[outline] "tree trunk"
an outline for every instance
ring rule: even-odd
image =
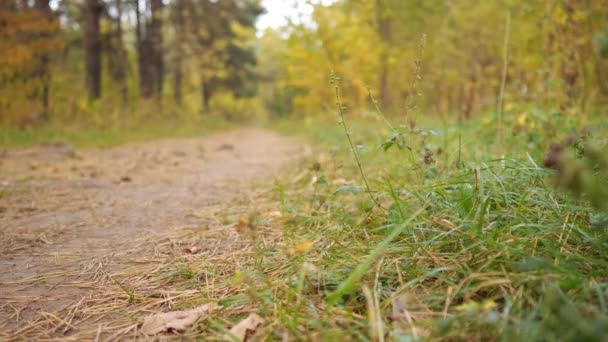
[[[141,17],[140,6],[140,0],[135,0],[134,5],[135,3],[136,31],[136,44],[138,67],[139,85],[140,91],[140,95],[145,98],[149,97],[148,84],[148,79],[146,69],[144,43],[143,21]]]
[[[154,85],[152,75],[151,64],[152,54],[150,34],[150,26],[147,22],[145,13],[148,6],[148,1],[144,0],[144,13],[140,12],[140,1],[136,0],[136,34],[138,57],[138,67],[139,75],[140,95],[144,98],[151,98],[154,92]]]
[[[40,79],[41,85],[40,91],[38,94],[42,108],[40,119],[44,121],[48,120],[50,115],[49,110],[50,83],[49,66],[49,61],[50,57],[47,51],[41,54],[36,73],[36,76]],[[53,20],[51,10],[49,4],[49,0],[35,0],[35,8],[40,14],[42,19],[49,22]],[[49,33],[45,33],[43,39],[49,39]]]
[[[117,49],[118,57],[118,63],[117,78],[120,83],[120,90],[123,110],[127,106],[128,102],[128,91],[126,75],[127,63],[128,63],[124,44],[123,40],[122,17],[122,0],[116,0],[115,4],[117,11],[117,18],[116,33],[118,41]]]
[[[202,109],[204,113],[208,113],[210,108],[210,104],[209,104],[211,96],[211,90],[208,83],[203,75],[201,78],[201,85],[202,105]]]
[[[176,104],[181,105],[182,101],[182,95],[183,65],[185,37],[184,6],[184,0],[177,0],[173,19],[177,35],[175,49],[174,82],[174,100]]]
[[[85,7],[84,43],[85,53],[86,85],[90,100],[95,100],[101,98],[101,52],[100,19],[104,5],[98,0],[86,0]]]
[[[162,0],[151,0],[151,17],[152,15],[150,26],[151,52],[151,70],[153,73],[153,90],[156,96],[160,99],[162,92],[164,77],[163,45],[162,28],[162,12],[163,4]]]
[[[470,120],[472,114],[474,109],[475,101],[475,97],[477,85],[477,79],[474,74],[470,76],[470,81],[465,84],[466,90],[466,96],[464,100],[464,116],[467,121]]]

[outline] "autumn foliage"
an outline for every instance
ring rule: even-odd
[[[605,1],[583,0],[540,1],[492,0],[485,1],[353,0],[300,4],[308,7],[311,18],[291,21],[283,27],[256,33],[256,20],[264,11],[261,1],[212,0],[140,0],[32,1],[8,0],[2,2],[0,14],[0,116],[3,123],[25,126],[53,119],[61,122],[81,120],[91,123],[122,121],[134,116],[164,115],[175,116],[215,113],[234,121],[254,116],[312,115],[332,110],[334,102],[328,76],[334,71],[341,76],[345,105],[359,113],[373,111],[376,103],[388,114],[400,115],[411,110],[426,115],[455,116],[465,120],[480,112],[495,112],[517,115],[536,108],[572,113],[588,112],[604,105],[608,94],[608,6]]]
[[[457,1],[345,0],[326,6],[316,5],[313,16],[314,25],[301,24],[292,26],[285,41],[280,34],[269,32],[261,39],[262,46],[282,46],[281,67],[276,79],[275,93],[281,93],[297,111],[309,113],[332,107],[331,87],[326,86],[331,69],[342,76],[346,104],[352,108],[372,109],[368,90],[382,103],[383,110],[401,114],[415,96],[418,110],[429,115],[457,115],[468,118],[476,112],[496,110],[506,58],[505,111],[518,113],[531,105],[560,110],[587,109],[603,102],[608,94],[608,62],[600,52],[606,41],[602,33],[608,22],[608,4],[602,1],[516,1],[494,0],[484,1],[462,0]],[[421,68],[415,61],[423,54]],[[412,86],[412,79],[419,81],[415,90]],[[426,41],[421,45],[423,35]]]
[[[50,109],[49,96],[49,84],[51,80],[52,66],[49,62],[53,55],[62,49],[64,43],[57,37],[60,29],[59,22],[50,15],[48,4],[37,0],[35,6],[16,9],[5,2],[4,7],[0,7],[0,72],[0,109],[2,121],[12,120],[19,125],[26,125],[36,120],[47,119]]]

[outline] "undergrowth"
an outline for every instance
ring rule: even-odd
[[[175,297],[170,307],[160,306],[155,309],[166,311],[215,302],[223,308],[184,332],[181,338],[216,338],[254,311],[266,322],[254,335],[261,340],[311,340],[414,341],[418,340],[599,341],[608,337],[608,240],[605,192],[592,190],[606,185],[606,132],[603,126],[531,108],[525,117],[505,121],[504,129],[510,132],[499,146],[491,116],[463,124],[420,119],[405,124],[385,123],[391,118],[349,119],[348,110],[338,117],[278,123],[276,129],[312,141],[316,146],[306,160],[277,179],[274,185],[251,198],[237,198],[233,211],[223,213],[222,226],[197,232],[191,239],[203,244],[203,254],[180,256],[145,276],[148,288],[170,288]],[[124,305],[134,312],[159,300],[142,286],[124,281],[122,291],[128,294]]]
[[[547,114],[518,128],[518,120],[504,122],[511,132],[498,147],[492,125],[481,120],[460,125],[446,124],[434,129],[405,125],[387,129],[382,120],[351,120],[348,131],[352,144],[345,140],[338,124],[314,122],[307,124],[282,123],[277,129],[314,141],[318,146],[305,163],[277,180],[273,190],[249,205],[262,209],[234,223],[245,244],[237,250],[201,263],[195,259],[181,259],[156,274],[165,285],[191,292],[182,303],[183,308],[213,300],[225,309],[189,330],[186,336],[222,336],[226,329],[253,312],[264,318],[265,326],[255,335],[262,340],[385,340],[402,341],[425,340],[565,340],[604,340],[608,334],[608,236],[603,209],[592,205],[584,190],[574,197],[559,186],[562,171],[543,166],[550,141],[561,142],[583,162],[585,153],[567,136],[578,133],[576,141],[594,141],[605,148],[605,131],[576,129],[584,124],[553,114]],[[600,170],[593,171],[594,186],[605,184]],[[367,176],[369,187],[363,183],[361,171]],[[359,158],[360,166],[353,160],[353,150]]]
[[[342,112],[338,119],[348,138],[341,141],[339,129],[313,123],[308,130],[288,124],[281,128],[310,137],[324,146],[310,163],[310,168],[293,181],[277,185],[282,217],[283,236],[278,244],[259,248],[250,264],[241,268],[231,284],[247,295],[240,298],[272,323],[265,337],[322,340],[549,340],[604,340],[608,334],[608,235],[603,208],[593,205],[594,188],[606,186],[606,170],[601,158],[585,162],[595,167],[574,183],[587,188],[558,187],[569,172],[547,167],[547,149],[553,140],[585,161],[580,145],[593,141],[600,151],[606,152],[605,129],[575,121],[557,113],[543,113],[531,108],[532,118],[518,118],[506,123],[512,133],[498,146],[493,125],[482,120],[461,125],[447,124],[430,129],[409,125],[389,125],[388,129],[376,121],[353,122],[347,130]],[[580,196],[573,199],[567,191]]]
[[[85,148],[96,147],[108,147],[128,143],[168,137],[178,137],[199,136],[215,131],[249,123],[261,122],[261,118],[230,118],[220,111],[212,113],[201,113],[182,107],[165,105],[164,109],[159,103],[151,103],[140,104],[137,108],[115,109],[107,105],[91,108],[78,114],[68,114],[64,117],[51,118],[47,121],[34,122],[21,126],[6,122],[0,122],[0,146],[26,146],[39,143],[62,142]]]
[[[591,191],[606,185],[606,127],[531,108],[525,116],[506,121],[504,128],[510,132],[499,146],[492,117],[462,124],[421,119],[404,124],[385,124],[387,118],[349,119],[348,113],[307,123],[284,122],[277,125],[279,130],[306,138],[317,146],[303,164],[277,179],[274,188],[250,202],[238,204],[258,209],[248,213],[244,209],[225,218],[237,232],[215,229],[216,238],[201,230],[197,236],[208,243],[217,242],[210,257],[183,256],[150,274],[148,281],[182,293],[174,308],[185,308],[212,301],[224,308],[191,328],[182,337],[222,337],[228,329],[254,311],[266,321],[255,335],[262,340],[342,340],[403,341],[430,340],[601,341],[608,336],[608,237],[604,191]],[[240,236],[229,249],[222,241],[227,233]]]

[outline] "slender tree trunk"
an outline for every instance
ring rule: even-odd
[[[42,110],[40,119],[44,121],[48,120],[50,115],[49,110],[50,83],[49,64],[50,55],[46,52],[40,56],[40,58],[36,75],[40,79],[41,85],[40,93],[38,94],[41,102]],[[35,8],[40,14],[42,19],[49,22],[53,20],[49,4],[49,0],[35,0]],[[47,32],[42,39],[49,39]]]
[[[101,98],[101,52],[102,48],[100,30],[100,19],[104,5],[98,0],[86,0],[85,6],[84,45],[85,51],[86,85],[90,100],[95,100]]]
[[[143,27],[140,8],[140,0],[135,0],[135,7],[136,29],[136,44],[138,67],[138,75],[139,81],[140,95],[147,98],[147,94],[146,87],[147,81],[145,65],[144,50],[144,38]]]
[[[208,113],[210,108],[211,89],[210,89],[209,85],[204,76],[202,76],[201,79],[201,86],[202,104],[202,108],[204,113]]]
[[[136,34],[138,57],[139,85],[141,96],[146,99],[152,97],[154,90],[154,86],[151,63],[153,52],[151,48],[150,26],[146,18],[146,14],[148,6],[148,1],[144,0],[144,12],[140,12],[140,1],[136,0]]]
[[[117,51],[118,55],[118,80],[120,83],[120,90],[122,102],[123,109],[127,107],[128,101],[128,90],[126,74],[127,64],[128,63],[127,59],[126,52],[123,40],[122,17],[122,0],[116,0],[115,4],[117,9],[117,20],[116,33],[118,41]]]
[[[465,85],[466,89],[466,95],[464,103],[464,115],[467,122],[471,117],[471,115],[474,109],[475,99],[475,95],[477,84],[477,79],[474,73],[470,78],[470,81]]]
[[[185,39],[184,4],[184,0],[177,0],[175,10],[174,17],[173,17],[177,35],[175,49],[174,82],[174,100],[176,104],[181,105],[182,101],[183,59]]]
[[[162,0],[151,0],[151,22],[150,26],[151,50],[152,54],[151,63],[151,69],[153,73],[153,90],[156,96],[160,99],[162,92],[164,80],[163,42],[162,29],[162,12],[163,4]]]

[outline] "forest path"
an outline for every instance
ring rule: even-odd
[[[111,283],[126,268],[121,265],[146,256],[129,253],[141,246],[141,241],[161,240],[177,232],[224,225],[217,214],[238,196],[245,196],[254,181],[275,175],[281,167],[302,155],[303,147],[300,143],[264,129],[246,128],[219,133],[200,138],[170,139],[126,145],[108,149],[76,151],[66,144],[46,144],[29,148],[0,151],[0,337],[53,338],[59,336],[69,336],[76,330],[79,314],[60,319],[57,313],[71,308],[84,299],[99,300],[99,285],[118,287]],[[157,246],[148,251],[158,257]],[[180,246],[173,246],[173,251],[179,251]]]

